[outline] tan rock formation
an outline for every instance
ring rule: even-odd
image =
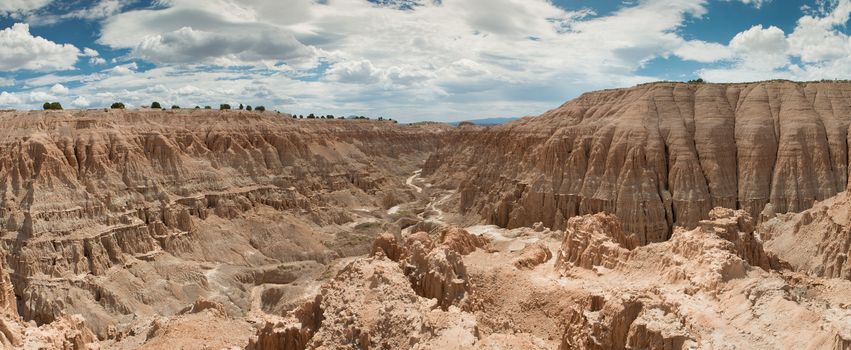
[[[322,274],[323,265],[337,258],[368,253],[375,229],[349,230],[346,225],[357,226],[367,215],[354,209],[384,210],[387,203],[412,200],[417,196],[403,181],[443,141],[441,126],[402,126],[390,123],[333,120],[299,121],[270,113],[199,111],[114,111],[0,112],[0,127],[7,135],[0,143],[0,255],[9,268],[11,284],[2,283],[0,306],[19,304],[22,318],[46,325],[70,314],[79,314],[102,341],[132,328],[138,319],[174,315],[200,298],[221,304],[227,316],[242,316],[257,305],[254,295],[266,295],[264,309],[281,309],[313,286],[298,279],[309,281]],[[267,305],[276,291],[280,294],[278,305]]]
[[[486,248],[490,241],[485,237],[473,235],[463,229],[458,227],[451,226],[444,229],[440,232],[440,241],[442,245],[462,255],[466,255],[480,248]]]
[[[552,253],[548,247],[541,242],[529,245],[528,245],[519,252],[519,256],[513,260],[513,265],[519,269],[530,269],[535,267],[548,261],[552,258]]]
[[[595,270],[588,275],[589,266],[570,263],[559,266],[562,273],[582,281],[576,288],[589,295],[573,305],[565,325],[560,349],[672,349],[734,347],[763,348],[838,348],[851,334],[846,320],[851,320],[851,310],[843,306],[847,297],[840,292],[842,281],[814,280],[806,276],[789,272],[773,273],[751,266],[748,261],[775,264],[744,231],[753,228],[747,213],[715,208],[701,227],[691,231],[676,229],[670,241],[638,247],[631,250],[621,247],[611,238],[615,233],[568,230],[563,247],[574,247],[569,242],[577,239],[571,236],[593,236],[594,240],[605,242],[588,247],[606,247],[595,251],[597,259],[587,260]],[[584,221],[597,222],[599,215],[571,219],[575,223]],[[813,294],[801,295],[796,288],[808,289]],[[562,248],[561,256],[575,256]],[[781,336],[769,335],[783,332],[795,333]]]
[[[566,329],[559,349],[664,349],[669,350],[695,348],[696,344],[680,321],[671,312],[657,306],[646,307],[646,300],[634,295],[618,295],[616,299],[604,300],[600,296],[592,297],[592,304],[587,308],[577,308],[566,322]]]
[[[384,349],[403,347],[413,349],[430,349],[443,346],[470,347],[475,341],[475,325],[470,315],[464,315],[457,308],[447,311],[433,310],[434,301],[418,296],[411,287],[410,283],[398,264],[380,255],[376,258],[357,259],[342,269],[330,283],[322,288],[320,302],[316,304],[321,312],[322,320],[315,332],[304,332],[307,322],[277,323],[266,323],[249,345],[249,349],[339,349],[343,348]]]
[[[462,129],[454,133],[457,140],[427,160],[423,175],[432,175],[437,184],[458,185],[459,212],[478,214],[491,223],[508,228],[527,226],[539,221],[550,228],[563,229],[570,217],[601,212],[617,214],[627,231],[635,233],[642,243],[663,241],[670,237],[673,225],[695,228],[713,207],[740,208],[756,218],[769,203],[777,213],[806,210],[816,200],[824,200],[847,188],[848,171],[847,135],[851,114],[851,83],[800,83],[775,81],[749,84],[709,84],[653,83],[630,88],[587,93],[536,118],[531,117],[481,131]]]
[[[708,232],[713,232],[722,238],[734,243],[739,256],[753,266],[757,266],[766,270],[775,269],[789,268],[789,265],[783,262],[773,253],[765,251],[762,240],[754,233],[755,228],[753,220],[749,214],[743,210],[739,210],[735,211],[731,209],[718,207],[709,212],[710,220],[701,220],[700,225],[701,229]]]
[[[602,214],[596,214],[592,216],[583,216],[571,218],[568,222],[564,240],[561,248],[557,254],[555,265],[558,270],[568,265],[577,266],[590,269],[594,266],[602,266],[608,268],[614,268],[622,261],[627,260],[631,250],[638,246],[638,240],[635,235],[624,232],[617,218],[612,215]]]
[[[812,209],[793,215],[780,215],[767,221],[760,226],[759,233],[766,242],[765,247],[781,259],[789,263],[795,270],[816,276],[835,278],[851,279],[851,263],[848,258],[851,254],[851,192],[843,193],[815,205]]]

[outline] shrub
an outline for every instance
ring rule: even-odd
[[[701,78],[697,78],[699,79],[690,80],[689,79],[688,84],[703,84],[706,82]]]
[[[239,106],[239,110],[243,110],[244,108],[243,104],[240,104]]]
[[[220,106],[220,110],[230,110],[231,108],[232,107],[228,104],[221,104]]]
[[[312,113],[311,113],[305,118],[310,119],[314,119],[316,118],[314,114]]]
[[[181,108],[177,105],[172,105],[171,108],[172,110],[176,110]]]
[[[161,109],[162,107],[160,103],[158,102],[153,102],[151,105],[151,109]]]
[[[266,110],[264,106],[258,106],[254,109],[256,110],[254,111],[265,112],[265,110]]]
[[[125,109],[125,105],[121,102],[116,102],[112,104],[110,108],[113,109]]]
[[[252,111],[252,107],[249,105],[244,108],[248,111]]]
[[[203,108],[208,110],[213,108],[212,107],[208,105]]]
[[[55,102],[49,103],[51,102],[46,102],[45,104],[44,102],[43,109],[46,110],[63,110],[63,108],[59,102]]]
[[[200,109],[200,106],[195,106],[194,109]]]

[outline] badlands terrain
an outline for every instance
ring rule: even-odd
[[[367,120],[301,120],[270,112],[185,110],[0,112],[0,348],[67,349],[851,349],[851,196],[848,192],[851,83],[774,81],[748,84],[659,83],[588,93],[544,114],[493,127],[434,124],[403,125]]]

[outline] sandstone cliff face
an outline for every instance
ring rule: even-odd
[[[266,284],[285,285],[312,270],[294,271],[293,277],[275,275],[276,269],[302,260],[324,263],[338,257],[368,250],[369,239],[338,236],[322,227],[338,227],[354,221],[352,207],[375,206],[381,210],[413,197],[403,179],[443,142],[441,127],[399,125],[375,122],[327,120],[298,121],[270,113],[199,111],[114,111],[0,112],[0,130],[4,131],[0,149],[0,254],[9,269],[11,285],[0,283],[0,306],[19,301],[21,317],[47,324],[67,314],[80,314],[102,339],[113,335],[109,328],[132,320],[137,315],[172,315],[200,298],[209,297],[223,303],[228,312],[238,314],[251,308],[252,286]],[[365,241],[360,248],[352,248],[354,238]]]
[[[588,93],[536,118],[528,118],[482,131],[463,128],[455,132],[458,142],[442,149],[427,161],[423,172],[447,186],[459,186],[459,211],[477,213],[490,222],[507,228],[529,226],[538,221],[555,229],[564,228],[569,217],[605,211],[621,218],[626,231],[635,233],[642,243],[668,240],[675,225],[695,228],[713,207],[743,209],[755,218],[769,202],[776,212],[796,212],[809,208],[814,201],[827,199],[846,188],[848,176],[848,129],[851,118],[851,83],[829,83],[766,82],[750,84],[707,84],[653,83],[632,88]]]

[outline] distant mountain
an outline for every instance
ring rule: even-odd
[[[467,121],[450,122],[451,125],[456,126],[463,122],[470,122],[477,125],[489,126],[490,125],[497,125],[504,124],[518,119],[520,118],[484,118],[486,119],[466,120]]]

